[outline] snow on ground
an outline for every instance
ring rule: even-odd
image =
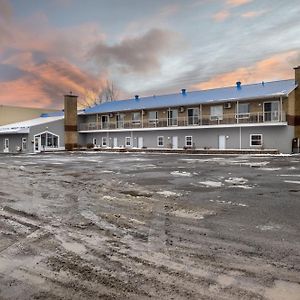
[[[280,167],[276,168],[270,168],[272,167],[267,168],[269,167],[263,167],[265,168],[260,168],[260,170],[267,171],[278,171],[282,169]]]
[[[230,201],[220,200],[209,200],[210,202],[215,203],[227,205],[238,206],[245,207],[249,207],[249,206],[243,203],[238,203]]]
[[[283,182],[294,184],[300,184],[300,181],[299,181],[286,180]]]
[[[206,181],[200,181],[199,184],[204,185],[206,187],[219,187],[223,186],[223,183],[221,182],[214,181],[208,180]]]
[[[170,191],[166,191],[167,190],[163,191],[158,191],[157,194],[162,195],[166,197],[177,196],[181,196],[181,194],[179,193],[174,192]]]
[[[204,219],[205,216],[210,216],[215,214],[215,212],[210,210],[203,209],[199,211],[194,211],[183,209],[179,209],[171,212],[171,214],[176,216],[178,217],[185,218],[200,219]]]
[[[183,171],[183,172],[178,171],[174,171],[170,173],[171,175],[176,176],[188,177],[192,177],[192,174],[188,172]]]

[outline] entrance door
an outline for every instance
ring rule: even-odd
[[[264,105],[264,120],[265,122],[272,121],[279,121],[279,102],[277,101],[273,101],[271,102],[265,102]]]
[[[143,137],[138,137],[138,146],[137,144],[138,148],[143,148]]]
[[[39,136],[37,137],[35,137],[34,142],[34,152],[41,152],[41,137]]]
[[[4,143],[4,150],[3,151],[7,153],[8,151],[9,153],[9,139],[7,138],[5,138]]]
[[[220,135],[222,136],[219,136],[219,149],[222,150],[226,149],[226,137],[224,135]]]
[[[178,136],[173,136],[172,139],[172,149],[178,149]]]
[[[118,144],[117,137],[114,137],[113,140],[113,148],[117,148],[118,146]]]

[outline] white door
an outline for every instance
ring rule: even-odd
[[[219,149],[222,150],[226,149],[226,137],[224,135],[220,135],[219,138]]]
[[[178,136],[173,136],[172,139],[172,148],[174,149],[178,149]]]
[[[116,148],[118,147],[118,141],[116,137],[114,137],[113,140],[113,147]]]
[[[4,148],[3,152],[9,152],[9,140],[7,137],[4,141]]]
[[[143,137],[138,137],[138,148],[143,148]]]
[[[35,137],[34,140],[34,152],[41,152],[41,137],[39,136],[40,137]]]

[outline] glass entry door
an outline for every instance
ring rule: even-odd
[[[277,101],[274,101],[270,102],[265,102],[264,105],[264,121],[266,122],[279,121],[279,102]]]

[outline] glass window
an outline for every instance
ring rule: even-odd
[[[262,146],[262,141],[263,137],[262,134],[253,134],[251,135],[250,136],[250,146]]]
[[[164,137],[163,136],[159,136],[157,139],[157,145],[161,147],[164,146]]]
[[[93,143],[96,147],[97,142],[96,138],[93,138]]]
[[[141,118],[141,113],[139,112],[133,112],[132,115],[132,122],[135,123],[139,123]]]
[[[250,112],[250,107],[249,103],[239,103],[237,106],[237,117],[241,119],[242,118],[249,118]]]
[[[190,147],[193,145],[192,136],[186,136],[185,139],[185,146]]]
[[[4,148],[7,149],[9,148],[9,140],[7,137],[4,141]]]
[[[117,114],[116,116],[117,128],[124,128],[124,121],[125,117],[124,114]]]
[[[102,137],[102,147],[106,147],[107,145],[107,137]]]
[[[26,138],[22,138],[22,150],[26,150],[27,148],[27,139]]]
[[[130,147],[131,145],[131,137],[126,137],[125,140],[125,145]]]
[[[158,118],[158,112],[156,111],[149,111],[148,115],[149,121],[156,121]]]
[[[188,125],[197,125],[199,121],[199,108],[190,108],[187,110],[188,118]]]
[[[211,106],[210,109],[210,116],[211,120],[223,120],[223,106],[221,105],[217,105],[219,106]]]
[[[178,123],[178,109],[172,109],[168,110],[168,126],[176,126]]]

